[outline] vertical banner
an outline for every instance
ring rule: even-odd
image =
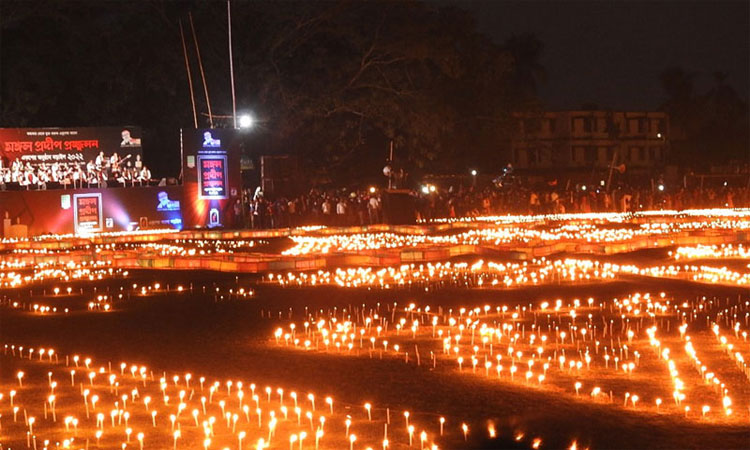
[[[183,181],[185,192],[185,200],[190,206],[190,217],[189,226],[214,228],[238,225],[233,213],[233,204],[240,199],[241,187],[240,161],[242,132],[234,129],[182,129]]]
[[[102,231],[103,227],[102,218],[102,197],[101,193],[88,193],[86,194],[74,194],[73,198],[74,212],[74,224],[76,233],[85,233],[89,232]]]
[[[198,172],[199,198],[204,199],[227,199],[227,158],[226,154],[214,154],[210,155],[198,155]]]

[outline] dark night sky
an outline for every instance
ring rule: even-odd
[[[547,106],[553,109],[576,108],[585,103],[593,103],[603,107],[634,109],[655,109],[662,103],[663,95],[657,76],[665,67],[678,66],[697,74],[698,89],[706,89],[712,82],[712,72],[719,71],[728,73],[727,82],[744,97],[748,98],[750,73],[750,2],[746,1],[538,1],[463,1],[450,2],[475,13],[479,29],[501,42],[512,34],[531,32],[537,35],[546,46],[541,61],[548,73],[548,82],[540,87],[540,96]]]

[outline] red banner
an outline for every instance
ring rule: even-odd
[[[226,186],[226,156],[220,155],[212,155],[210,156],[199,156],[200,166],[199,179],[200,177],[200,196],[203,198],[213,198],[218,199],[227,197]]]
[[[93,193],[89,194],[74,194],[74,220],[76,232],[95,231],[100,231],[103,229],[102,218],[102,205],[100,193]]]
[[[131,155],[134,160],[138,154],[142,156],[141,143],[141,130],[136,127],[99,127],[97,128],[68,128],[0,129],[0,168],[7,168],[16,160],[35,166],[43,164],[84,164],[95,159],[101,151],[108,157],[117,152],[121,159]]]

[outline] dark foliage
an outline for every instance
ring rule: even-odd
[[[471,15],[462,10],[413,1],[341,1],[323,2],[233,2],[233,37],[238,109],[252,111],[260,123],[247,137],[248,152],[256,154],[296,153],[307,165],[310,178],[343,182],[378,173],[387,156],[389,143],[392,139],[398,160],[412,170],[453,171],[476,165],[490,170],[505,164],[510,111],[536,107],[536,87],[545,74],[538,61],[543,45],[530,35],[513,37],[499,46],[477,31]],[[80,126],[132,124],[144,126],[146,156],[159,173],[174,174],[178,169],[178,129],[194,124],[179,31],[180,20],[185,30],[200,126],[208,126],[207,106],[187,14],[192,14],[203,60],[213,115],[231,115],[226,2],[148,0],[124,2],[4,1],[0,7],[2,30],[0,41],[0,120],[4,126]]]
[[[659,77],[667,99],[662,108],[670,114],[672,134],[672,155],[676,163],[699,165],[709,163],[725,163],[733,160],[742,163],[750,162],[750,136],[748,132],[748,103],[732,87],[725,83],[726,75],[719,72],[713,74],[713,86],[704,92],[698,92],[695,87],[697,74],[688,72],[681,68],[672,67],[663,71]]]

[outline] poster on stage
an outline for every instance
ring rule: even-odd
[[[227,159],[226,155],[199,155],[198,159],[199,173],[199,196],[203,199],[223,199],[227,198]]]
[[[185,195],[183,204],[181,205],[185,219],[192,226],[211,228],[234,225],[234,200],[239,193],[242,185],[240,166],[240,160],[246,135],[239,130],[228,128],[220,129],[191,129],[181,130],[181,144],[183,184]]]
[[[76,233],[82,233],[98,231],[102,231],[102,198],[101,193],[91,193],[89,194],[74,194],[73,198],[74,208],[74,222]]]
[[[0,128],[0,167],[9,167],[16,160],[34,167],[46,164],[85,164],[89,161],[94,161],[101,152],[107,159],[117,152],[119,159],[135,161],[138,156],[142,156],[142,136],[140,127],[125,126],[123,127],[82,127],[60,128]]]

